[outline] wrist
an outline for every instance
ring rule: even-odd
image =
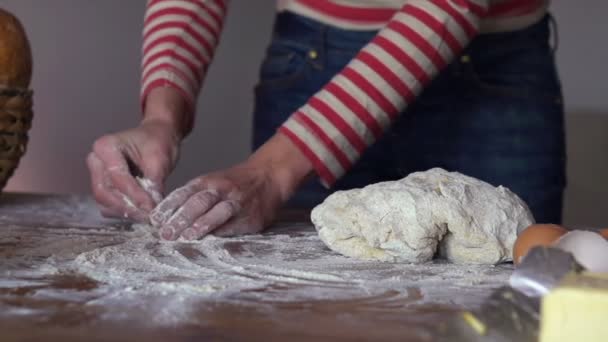
[[[170,138],[171,142],[175,145],[180,145],[184,138],[180,124],[171,119],[167,119],[163,117],[151,116],[146,116],[140,121],[139,127],[143,128],[150,127],[157,132],[158,128],[162,130],[162,135]]]
[[[150,122],[161,123],[172,130],[176,138],[180,141],[187,136],[191,127],[193,114],[187,101],[177,90],[169,87],[160,87],[152,90],[145,99],[145,104],[142,124]]]
[[[288,138],[281,133],[277,133],[263,145],[248,159],[248,163],[267,169],[276,186],[283,202],[287,201],[304,181],[314,174],[314,169],[312,164]]]

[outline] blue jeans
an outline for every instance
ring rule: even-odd
[[[548,16],[539,22],[522,30],[507,33],[483,34],[474,39],[461,56],[448,66],[401,116],[384,136],[367,150],[357,164],[330,189],[325,189],[316,180],[304,185],[289,203],[293,206],[309,208],[319,203],[333,191],[365,186],[372,183],[403,178],[412,172],[438,167],[463,173],[495,185],[504,185],[520,196],[529,206],[538,222],[560,223],[561,219],[563,191],[566,183],[565,131],[561,89],[550,44],[550,20]],[[291,13],[282,13],[277,16],[272,40],[261,68],[260,81],[255,90],[253,147],[257,148],[272,136],[278,127],[349,62],[365,44],[373,38],[376,32],[341,30]]]

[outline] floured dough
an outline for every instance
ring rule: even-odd
[[[320,237],[329,248],[344,255],[357,258],[418,263],[430,260],[438,252],[449,260],[456,263],[493,264],[511,260],[512,248],[518,233],[534,222],[533,216],[525,203],[507,188],[501,186],[497,187],[468,176],[437,168],[424,172],[413,173],[401,180],[374,184],[361,189],[335,192],[312,211],[311,217]]]

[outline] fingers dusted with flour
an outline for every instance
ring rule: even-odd
[[[151,220],[155,224],[160,226],[160,236],[164,239],[173,240],[180,236],[183,231],[192,226],[201,217],[205,217],[215,204],[220,201],[220,194],[215,190],[205,188],[193,182],[195,184],[190,184],[173,192],[153,211]]]
[[[208,234],[235,235],[260,232],[272,222],[279,208],[305,179],[312,174],[312,166],[308,161],[284,135],[277,134],[265,144],[246,161],[228,169],[201,176],[169,194],[151,213],[150,222],[159,229],[161,239],[174,240],[182,237],[188,240],[200,239]]]
[[[264,187],[267,183],[262,173],[245,166],[237,166],[230,169],[199,177],[182,187],[177,189],[170,194],[152,211],[150,221],[159,228],[159,234],[162,239],[173,240],[182,237],[188,240],[194,240],[202,237],[213,231],[241,213],[242,205],[250,199],[260,187]],[[252,232],[261,230],[260,222],[252,222]]]
[[[148,212],[154,207],[155,203],[148,193],[139,185],[135,178],[136,175],[131,173],[128,163],[127,158],[134,158],[129,156],[137,153],[130,146],[124,143],[118,138],[112,135],[108,135],[97,140],[93,147],[93,152],[99,159],[103,161],[105,173],[109,176],[112,185],[120,194],[127,206],[133,206],[144,212]]]
[[[133,219],[137,221],[145,221],[147,216],[145,212],[139,209],[132,201],[113,186],[111,179],[103,162],[93,151],[87,156],[87,163],[91,176],[91,183],[94,196],[100,206],[100,211],[104,216],[115,217],[124,217]]]
[[[177,126],[167,120],[151,116],[144,119],[140,125],[135,128],[116,133],[110,134],[100,138],[94,143],[93,148],[87,159],[87,163],[91,176],[93,194],[97,202],[104,208],[102,212],[105,216],[126,217],[141,222],[148,222],[149,213],[162,199],[163,183],[173,168],[178,158],[180,140]]]
[[[195,240],[200,238],[212,231],[228,222],[232,218],[238,214],[240,210],[240,205],[235,201],[227,200],[216,204],[203,216],[193,223],[192,227],[185,230],[182,234],[183,237],[188,240]]]

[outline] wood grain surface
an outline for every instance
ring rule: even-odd
[[[435,274],[428,274],[438,279],[433,286],[445,289],[438,300],[429,300],[430,293],[420,281],[412,280],[402,286],[376,291],[358,287],[356,282],[340,284],[317,282],[301,283],[278,280],[260,287],[209,298],[196,303],[187,321],[161,325],[152,324],[147,317],[151,313],[136,307],[96,305],[106,285],[81,274],[62,273],[38,277],[26,276],[31,269],[58,255],[67,259],[88,250],[122,243],[122,233],[130,229],[128,222],[105,220],[98,216],[90,199],[84,196],[17,194],[5,194],[0,200],[0,230],[13,232],[0,234],[0,329],[2,341],[32,341],[47,340],[70,341],[122,341],[145,340],[149,341],[236,340],[342,341],[361,340],[388,341],[422,341],[451,340],[441,328],[463,308],[462,303],[478,303],[486,296],[510,273],[510,267],[488,269],[488,279],[478,278],[479,287],[474,284],[454,287],[454,283],[463,279],[442,279]],[[299,211],[285,211],[281,219],[283,230],[292,222],[296,228],[289,234],[315,234],[307,220],[307,213]],[[426,271],[414,265],[383,265],[385,274],[392,274],[406,268],[413,279],[424,279]],[[257,253],[252,242],[230,243],[226,240],[227,253]],[[84,238],[75,250],[61,251],[67,239]],[[306,292],[317,293],[321,287],[328,291],[324,298],[306,297]],[[358,269],[351,260],[349,274],[357,276]],[[183,255],[195,258],[194,252],[188,256],[188,245],[180,246]],[[56,246],[55,256],[48,255],[49,246]],[[279,234],[272,229],[266,234]],[[361,264],[361,273],[368,266]],[[107,319],[110,315],[121,319]],[[295,292],[305,295],[291,296]],[[328,255],[334,252],[322,250]],[[262,236],[255,241],[264,241]]]

